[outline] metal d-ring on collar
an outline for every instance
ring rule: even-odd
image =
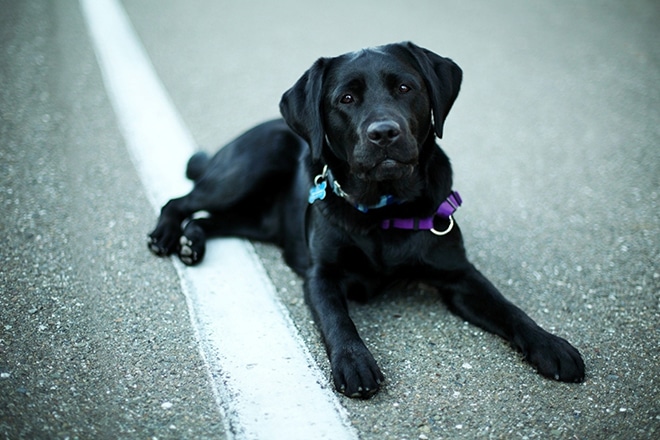
[[[315,186],[317,186],[323,181],[327,179],[331,185],[334,193],[340,197],[345,198],[343,199],[351,200],[351,197],[347,193],[343,191],[340,184],[334,178],[328,167],[329,166],[325,164],[321,174],[315,176],[314,181]]]
[[[316,201],[325,199],[326,195],[326,191],[328,183],[330,184],[334,193],[338,196],[345,199],[353,204],[352,200],[348,194],[344,192],[340,185],[333,177],[327,165],[325,165],[321,173],[314,177],[313,186],[309,191],[308,203],[312,204]]]
[[[453,216],[449,216],[448,219],[449,219],[449,223],[448,227],[444,230],[442,231],[438,231],[434,228],[430,228],[430,232],[437,236],[443,236],[447,234],[453,229],[454,223]]]
[[[462,203],[462,199],[457,191],[452,191],[449,195],[440,205],[436,211],[432,216],[425,218],[397,218],[384,220],[380,226],[384,229],[388,229],[392,228],[410,230],[428,230],[435,235],[440,236],[448,234],[453,228],[455,224],[453,214]],[[445,218],[449,220],[449,225],[445,230],[439,231],[435,229],[434,224],[435,217]]]
[[[449,224],[447,228],[443,231],[437,231],[434,227],[429,230],[434,234],[438,236],[442,236],[447,234],[453,229],[454,225],[453,213],[455,212],[462,203],[460,196],[457,191],[452,191],[449,196],[440,206],[436,212],[437,215],[444,216],[449,219]]]

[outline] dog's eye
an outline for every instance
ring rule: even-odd
[[[407,93],[412,90],[411,89],[408,85],[404,84],[401,84],[399,87],[399,92],[403,94]]]
[[[354,102],[354,100],[353,95],[349,94],[345,94],[341,97],[340,102],[343,104],[349,104]]]

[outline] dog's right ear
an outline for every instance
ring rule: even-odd
[[[283,94],[280,103],[280,112],[291,129],[308,142],[310,146],[313,161],[320,160],[325,137],[325,133],[321,108],[322,104],[322,94],[323,78],[327,60],[321,57],[313,65],[290,89]]]

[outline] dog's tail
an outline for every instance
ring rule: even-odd
[[[196,153],[189,159],[186,170],[186,177],[191,180],[196,181],[203,175],[207,168],[210,159],[208,153],[201,151]]]

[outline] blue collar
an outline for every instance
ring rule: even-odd
[[[400,203],[393,195],[383,195],[376,204],[368,205],[357,203],[354,198],[345,192],[332,174],[327,165],[325,165],[321,174],[314,177],[314,186],[310,188],[308,200],[309,204],[313,204],[317,200],[323,200],[326,196],[327,185],[329,184],[336,195],[344,199],[361,212],[365,213],[372,209],[376,209],[391,205]]]

